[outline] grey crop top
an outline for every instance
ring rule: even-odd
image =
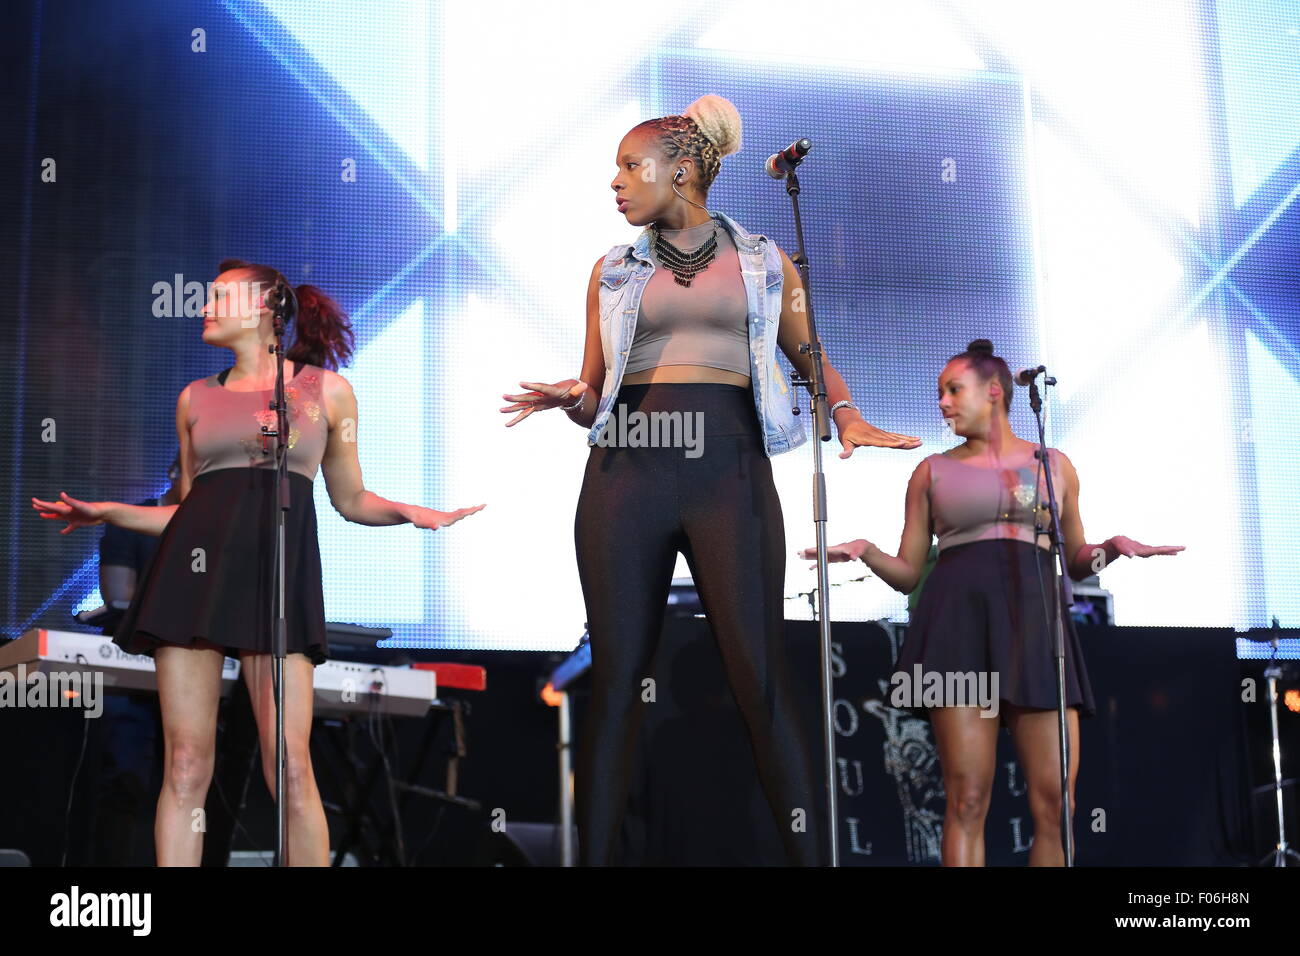
[[[1046,547],[1048,538],[1035,533],[1036,513],[1041,513],[1043,522],[1047,520],[1046,478],[1038,476],[1038,463],[1033,460],[1022,467],[996,470],[967,464],[942,454],[928,456],[930,467],[929,501],[932,525],[938,537],[939,550],[976,541],[1011,538]],[[1055,450],[1050,450],[1054,483],[1058,498],[1063,494],[1064,487]]]
[[[750,353],[747,323],[748,305],[736,248],[727,229],[714,220],[683,230],[662,230],[663,238],[687,253],[699,248],[708,238],[712,229],[717,231],[717,248],[713,262],[695,276],[690,287],[681,286],[655,253],[652,243],[650,253],[656,267],[643,292],[633,341],[629,350],[626,374],[666,365],[703,365],[750,376]]]
[[[224,387],[224,372],[195,382],[191,384],[188,417],[195,477],[210,471],[239,467],[274,467],[274,438],[265,439],[268,451],[263,451],[262,424],[274,429],[276,416],[268,407],[274,390],[238,391]],[[304,364],[294,368],[286,360],[286,395],[289,417],[288,469],[313,481],[323,456],[328,436],[328,422],[322,394],[324,371],[318,367]]]

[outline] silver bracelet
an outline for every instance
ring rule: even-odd
[[[579,395],[574,403],[566,406],[564,405],[559,406],[559,409],[567,412],[579,408],[582,404],[587,393],[585,391]]]
[[[857,406],[852,401],[846,400],[842,400],[833,405],[830,411],[830,415],[833,420],[836,411],[844,407],[852,408],[857,410]]]

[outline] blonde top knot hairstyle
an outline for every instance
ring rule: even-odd
[[[715,94],[708,94],[693,101],[681,115],[668,116],[645,121],[633,129],[648,129],[656,135],[658,147],[670,164],[680,158],[689,157],[695,161],[700,171],[702,188],[707,191],[720,170],[721,158],[740,150],[742,125],[740,116],[736,108],[729,100]]]

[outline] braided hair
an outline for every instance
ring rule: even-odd
[[[724,98],[710,93],[695,101],[682,114],[662,117],[645,121],[637,125],[634,129],[648,131],[653,135],[660,151],[670,164],[684,157],[694,160],[700,171],[700,185],[705,194],[719,172],[722,158],[741,149],[741,119],[734,105]]]
[[[987,382],[996,376],[1003,391],[1003,403],[1006,411],[1010,412],[1014,385],[1011,372],[1005,360],[995,355],[993,343],[987,339],[977,339],[970,342],[965,351],[953,356],[950,361],[965,360],[976,373],[981,382]]]

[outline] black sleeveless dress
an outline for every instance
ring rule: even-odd
[[[895,665],[895,673],[915,677],[919,666],[921,674],[997,676],[999,701],[1027,709],[1050,710],[1057,706],[1055,632],[1047,613],[1054,580],[1050,553],[1037,545],[1036,523],[1046,497],[1045,482],[1035,466],[994,470],[968,465],[945,454],[930,455],[930,512],[940,545],[938,561],[925,580]],[[1084,660],[1082,644],[1072,624],[1064,631],[1066,705],[1078,708],[1081,717],[1095,716],[1096,704]],[[1063,486],[1058,464],[1052,468],[1059,488]],[[916,715],[929,718],[922,707]]]
[[[159,539],[157,550],[112,638],[127,652],[152,656],[160,645],[194,646],[197,640],[212,641],[233,658],[242,652],[271,653],[276,476],[272,453],[263,453],[259,424],[275,420],[267,408],[272,391],[237,392],[223,387],[227,372],[191,383],[190,426],[196,477]],[[286,385],[290,422],[289,479],[291,505],[286,515],[286,616],[289,653],[303,653],[316,665],[328,659],[321,570],[313,487],[328,430],[321,390],[324,370],[303,364]]]

